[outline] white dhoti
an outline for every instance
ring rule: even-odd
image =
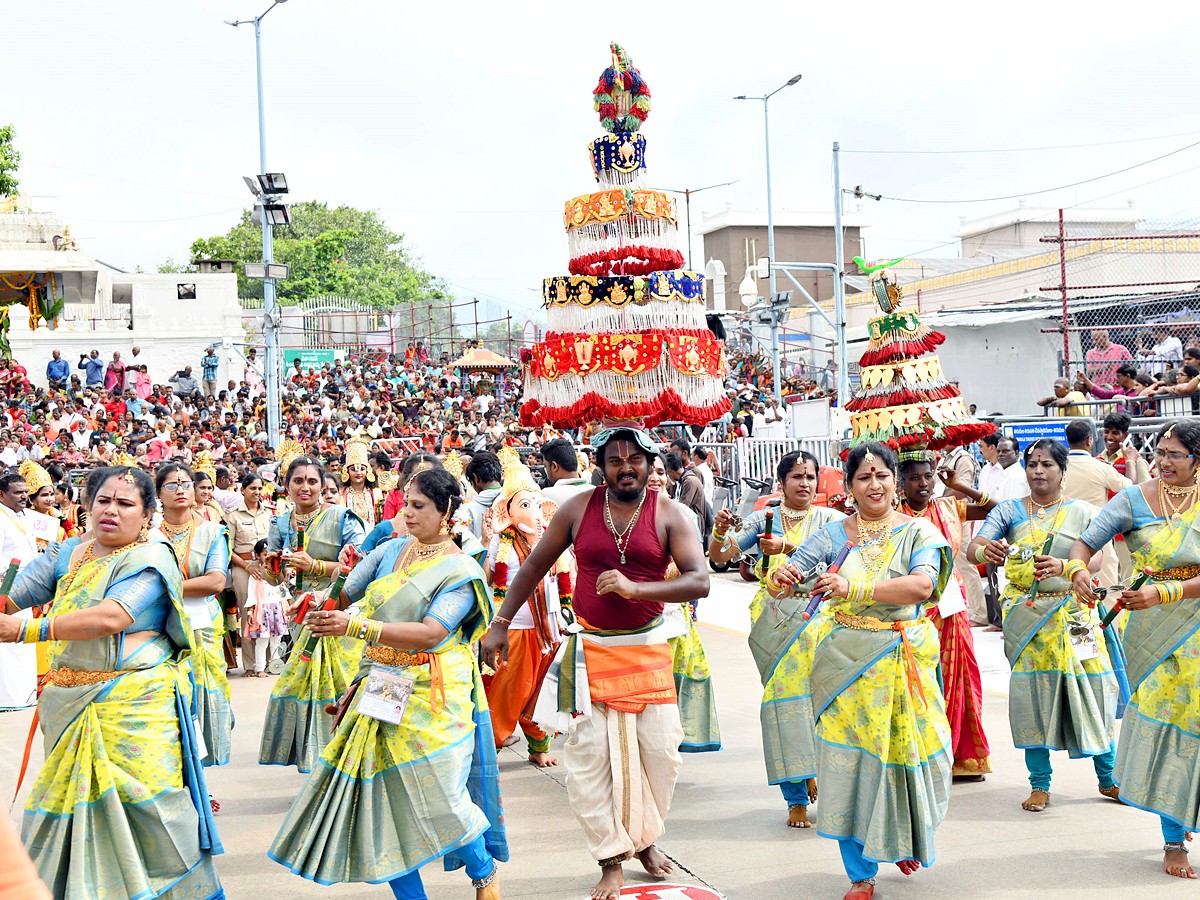
[[[0,710],[23,709],[35,705],[37,700],[37,657],[35,644],[7,644],[0,644]],[[33,618],[29,609],[16,612],[16,618],[24,620]]]
[[[582,827],[590,854],[599,861],[623,859],[645,850],[662,835],[682,760],[678,750],[683,734],[676,704],[650,704],[640,713],[619,712],[594,703],[590,715],[577,717],[570,726],[564,752],[569,803]]]

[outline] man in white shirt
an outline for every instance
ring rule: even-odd
[[[761,436],[756,427],[755,436],[769,439],[782,439],[786,438],[785,410],[781,408],[778,400],[772,397],[765,407],[764,420]]]
[[[1010,499],[1018,499],[1028,496],[1030,492],[1024,468],[1019,462],[1020,446],[1016,438],[1005,436],[1000,439],[996,447],[996,455],[997,461],[1003,469],[997,490],[992,496],[998,502]]]
[[[1069,461],[1063,484],[1063,493],[1068,499],[1085,501],[1100,509],[1107,503],[1110,496],[1131,484],[1127,478],[1117,472],[1114,467],[1092,456],[1093,426],[1090,420],[1077,419],[1067,425],[1066,432]],[[1118,568],[1116,552],[1111,542],[1103,547],[1103,556],[1100,569],[1097,573],[1102,585],[1109,586],[1118,582]]]
[[[0,476],[0,558],[7,568],[7,561],[17,559],[22,567],[37,555],[36,541],[26,522],[27,486],[23,477],[17,472],[7,472]],[[36,644],[1,644],[0,649],[0,710],[21,709],[34,705],[36,701],[37,673]],[[19,619],[29,619],[32,615],[27,609],[16,614]]]
[[[708,463],[708,454],[701,445],[692,449],[691,458],[692,469],[703,481],[705,499],[711,505],[714,497],[715,483],[712,470]]]
[[[977,484],[977,488],[980,492],[988,494],[995,498],[999,490],[1003,471],[997,460],[997,446],[1002,436],[998,433],[994,433],[983,438],[979,443],[980,452],[984,462],[979,471]]]
[[[542,491],[543,497],[552,501],[560,508],[568,498],[592,487],[591,482],[582,476],[579,470],[577,451],[567,438],[555,438],[544,445],[541,451],[550,485]]]
[[[1166,325],[1159,324],[1151,330],[1156,343],[1151,352],[1155,362],[1147,366],[1147,370],[1153,375],[1161,375],[1169,363],[1174,367],[1178,367],[1182,363],[1183,355],[1183,349],[1181,341],[1176,337],[1172,335]]]

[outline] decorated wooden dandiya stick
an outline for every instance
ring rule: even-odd
[[[828,574],[837,574],[847,558],[854,545],[848,540],[838,553],[832,564],[827,571]],[[826,597],[826,593],[822,593],[813,596],[808,605],[801,615],[805,621],[809,620],[816,611],[819,605]]]
[[[1118,598],[1113,606],[1104,616],[1101,620],[1100,625],[1102,629],[1106,629],[1116,618],[1124,608],[1122,601]],[[1131,585],[1129,589],[1131,591],[1139,590],[1151,576],[1151,570],[1148,566],[1138,576]]]

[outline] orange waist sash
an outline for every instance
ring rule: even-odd
[[[619,711],[641,713],[648,704],[672,704],[677,702],[674,682],[672,652],[668,643],[627,646],[604,645],[587,639],[584,631],[582,644],[585,655],[588,685],[592,701],[602,703]]]

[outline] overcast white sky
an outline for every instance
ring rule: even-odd
[[[962,150],[1104,144],[1049,152],[844,155],[842,181],[898,198],[955,199],[1023,194],[1030,205],[1121,205],[1131,199],[1147,219],[1200,219],[1200,145],[1095,184],[1039,195],[1036,191],[1123,169],[1200,141],[1200,58],[1193,46],[1200,6],[1185,2],[1147,7],[1038,3],[977,4],[648,2],[639,4],[442,2],[425,4],[358,0],[288,0],[263,20],[269,169],[287,173],[295,197],[378,209],[420,257],[462,297],[489,298],[515,310],[537,308],[542,277],[567,271],[561,202],[593,188],[586,144],[601,133],[590,95],[614,39],[626,46],[651,88],[654,107],[646,127],[650,185],[689,189],[736,179],[739,183],[693,197],[693,221],[705,207],[766,208],[761,104],[733,101],[733,94],[760,94],[803,72],[802,82],[771,99],[772,170],[775,209],[832,211],[830,143],[852,150]],[[193,238],[226,232],[250,198],[239,176],[258,169],[253,27],[229,28],[222,20],[254,17],[270,0],[5,0],[3,19],[9,52],[0,92],[0,122],[17,126],[22,184],[37,209],[63,213],[85,253],[122,267],[152,269],[165,259],[186,260]],[[960,221],[1016,206],[1016,202],[917,204],[886,201],[866,205],[868,256],[910,254],[952,240]],[[924,255],[957,255],[953,244]]]

